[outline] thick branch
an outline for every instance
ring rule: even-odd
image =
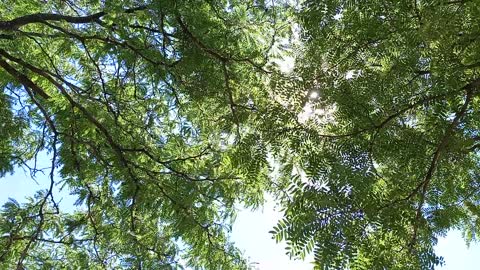
[[[440,153],[444,150],[453,131],[459,124],[461,120],[464,116],[466,112],[471,101],[475,86],[470,85],[470,86],[466,88],[467,92],[465,97],[465,101],[463,105],[460,110],[456,113],[455,117],[449,126],[446,130],[435,151],[433,155],[432,160],[426,174],[424,179],[418,187],[416,188],[415,193],[419,191],[421,186],[420,200],[417,207],[412,239],[410,245],[411,247],[415,244],[417,237],[418,232],[419,222],[422,216],[422,209],[425,202],[426,195],[430,183],[437,166],[440,157]]]
[[[45,13],[41,13],[31,14],[19,17],[9,21],[0,21],[0,30],[16,30],[25,25],[36,23],[42,23],[50,21],[65,21],[69,23],[76,24],[85,24],[90,23],[99,22],[100,18],[108,14],[106,13],[108,12],[102,11],[97,13],[85,16],[71,16],[59,14]],[[147,6],[140,6],[138,7],[124,10],[124,13],[132,13],[139,10],[143,10],[147,8]]]
[[[47,99],[51,97],[46,93],[32,81],[26,76],[22,73],[18,71],[4,60],[0,58],[0,66],[18,81],[18,82],[31,89],[34,93],[39,95],[45,99]]]

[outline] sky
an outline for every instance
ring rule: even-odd
[[[261,270],[303,270],[312,269],[311,257],[305,261],[294,261],[289,259],[285,252],[285,245],[281,243],[277,244],[270,234],[268,233],[280,218],[283,215],[276,209],[272,199],[267,199],[267,203],[262,208],[252,211],[244,209],[240,211],[233,226],[232,239],[236,244],[252,262],[256,262],[256,269]],[[456,231],[450,231],[445,238],[440,238],[436,250],[439,255],[443,256],[446,264],[442,267],[437,267],[438,270],[478,270],[478,255],[480,255],[480,244],[473,244],[468,248],[462,238],[460,232]],[[17,169],[13,175],[8,175],[0,179],[0,205],[3,205],[10,197],[22,202],[24,197],[31,195],[37,190],[46,187],[49,183],[48,175],[37,174],[37,184],[22,169]],[[61,207],[71,207],[74,200],[72,197],[64,196],[60,203]],[[40,164],[49,164],[50,161],[47,159],[40,162]],[[58,196],[66,193],[64,192],[60,193],[56,190]]]

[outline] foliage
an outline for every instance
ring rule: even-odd
[[[308,118],[300,119],[298,124],[291,122],[282,137],[283,141],[276,150],[282,163],[282,175],[276,182],[289,192],[277,194],[285,210],[284,218],[273,231],[278,240],[286,240],[290,247],[290,256],[301,257],[313,251],[319,269],[431,269],[442,261],[433,251],[437,238],[453,228],[463,230],[467,241],[473,241],[479,230],[478,208],[480,203],[479,190],[479,92],[480,80],[478,35],[480,30],[479,1],[305,1],[298,13],[302,28],[302,48],[291,80],[275,83],[276,90],[298,114],[303,108],[312,112]],[[288,95],[292,90],[291,85],[296,85],[299,95]]]
[[[33,175],[41,169],[28,162],[48,152],[51,158],[50,189],[39,191],[26,205],[11,201],[4,205],[0,221],[0,268],[35,269],[107,269],[126,268],[167,269],[188,267],[212,269],[245,269],[249,264],[227,238],[237,201],[249,206],[260,205],[268,170],[264,155],[257,161],[241,155],[262,146],[254,138],[250,124],[255,107],[268,99],[265,80],[273,46],[289,31],[281,20],[283,6],[267,5],[260,1],[105,1],[80,1],[2,1],[0,28],[0,80],[1,88],[0,174],[10,172],[19,165],[29,169]],[[54,185],[66,186],[77,199],[75,212],[65,212],[55,198]]]
[[[289,256],[302,258],[313,252],[317,269],[431,269],[442,262],[433,249],[438,237],[453,228],[462,230],[467,241],[473,241],[480,228],[479,113],[480,5],[477,1],[399,1],[307,0],[291,6],[281,1],[172,1],[168,0],[122,1],[23,1],[1,2],[0,33],[0,172],[1,176],[19,166],[30,169],[32,175],[40,169],[28,165],[46,151],[51,155],[50,189],[40,191],[23,205],[12,199],[4,205],[0,219],[0,267],[5,268],[171,269],[189,267],[196,269],[247,269],[250,265],[229,240],[228,234],[237,202],[253,208],[261,204],[264,192],[274,193],[285,215],[272,232],[276,241],[286,241]],[[53,186],[64,185],[78,198],[76,211],[64,212],[55,199]],[[295,57],[295,69],[282,74],[274,63],[288,53]]]

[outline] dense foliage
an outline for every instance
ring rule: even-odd
[[[280,18],[279,8],[259,2],[229,1],[15,1],[1,1],[0,42],[1,126],[1,174],[9,173],[18,165],[29,168],[33,176],[40,168],[30,161],[48,154],[52,161],[49,171],[51,182],[50,189],[40,191],[24,205],[12,200],[4,205],[0,222],[0,269],[37,269],[102,269],[106,268],[167,269],[185,266],[212,269],[242,269],[248,266],[238,250],[227,240],[236,201],[252,207],[261,203],[268,170],[264,155],[253,162],[247,153],[260,150],[253,130],[249,126],[255,106],[270,98],[265,88],[268,59],[277,40],[283,36],[285,21]],[[62,185],[78,198],[76,210],[64,212],[55,197],[55,185]]]
[[[250,265],[227,237],[238,202],[250,208],[262,204],[264,192],[273,193],[285,216],[271,232],[278,241],[287,241],[289,256],[302,258],[312,252],[318,269],[431,269],[442,261],[432,250],[438,238],[454,227],[463,231],[468,242],[480,231],[479,133],[480,3],[476,1],[304,1],[296,4],[280,1],[172,1],[168,0],[120,1],[61,1],[3,0],[0,7],[0,53],[0,172],[2,176],[21,166],[29,170],[33,178],[43,168],[37,168],[37,158],[51,158],[49,187],[21,204],[12,199],[2,207],[0,219],[0,267],[7,269],[170,269],[189,267],[196,269],[247,269]],[[62,186],[78,199],[74,211],[66,211],[56,197],[56,186]],[[288,53],[295,57],[295,67],[290,73],[281,73],[275,63]]]
[[[285,138],[289,151],[283,153],[283,177],[279,180],[282,185],[290,188],[288,194],[280,196],[285,207],[285,217],[273,231],[279,239],[285,239],[291,245],[290,254],[300,256],[312,250],[320,267],[331,269],[431,269],[442,260],[435,255],[433,248],[438,238],[453,228],[462,230],[468,241],[474,240],[480,229],[479,135],[480,121],[480,49],[478,39],[480,31],[480,3],[476,1],[354,1],[306,1],[298,13],[302,26],[303,50],[297,61],[295,77],[297,88],[310,96],[308,108],[312,113],[300,129],[294,127]],[[304,95],[292,95],[289,104],[298,104],[295,108],[298,112],[304,105]],[[286,96],[292,89],[279,82],[278,91]]]

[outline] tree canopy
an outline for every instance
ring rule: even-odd
[[[443,261],[433,252],[437,239],[451,229],[461,229],[467,241],[473,241],[480,230],[479,134],[480,8],[479,1],[397,1],[307,0],[296,3],[285,1],[201,1],[139,0],[23,1],[4,0],[0,7],[0,58],[0,176],[23,166],[33,176],[42,169],[50,175],[49,189],[39,191],[24,204],[11,199],[2,207],[0,218],[0,267],[8,269],[182,269],[247,269],[252,267],[228,238],[238,203],[250,208],[262,205],[264,193],[272,193],[285,215],[272,230],[273,238],[287,243],[287,254],[300,259],[313,252],[317,269],[431,269]],[[65,211],[55,196],[55,186],[62,186],[77,198],[75,211]],[[294,58],[294,70],[283,73],[277,64],[287,55]],[[49,169],[36,168],[37,158],[47,154],[52,161]]]

